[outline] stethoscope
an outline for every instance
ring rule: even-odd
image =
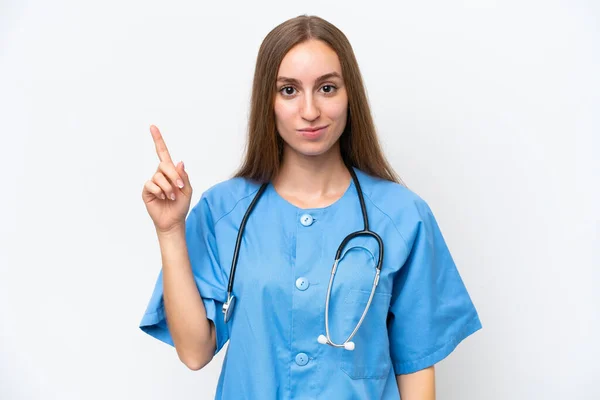
[[[382,265],[384,246],[381,237],[376,233],[369,230],[368,217],[361,187],[355,172],[352,167],[348,167],[358,193],[359,200],[364,223],[364,229],[359,231],[354,232],[346,236],[341,243],[337,251],[332,269],[327,291],[325,313],[325,327],[326,335],[321,334],[317,339],[319,343],[326,344],[338,348],[344,348],[347,350],[354,350],[356,344],[351,341],[360,327],[369,309],[378,284]],[[343,343],[339,344],[333,342],[330,337],[329,322],[329,308],[331,292],[332,287],[337,268],[344,248],[350,240],[359,236],[371,236],[377,240],[379,247],[379,256],[376,268],[376,272],[369,298],[361,317],[353,331]],[[262,184],[247,210],[242,220],[238,233],[233,256],[227,291],[227,299],[222,308],[225,324],[229,321],[232,315],[236,299],[232,292],[235,274],[243,232],[248,218],[255,206],[257,202],[264,192],[269,183]]]

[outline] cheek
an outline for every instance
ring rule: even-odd
[[[344,103],[337,104],[331,104],[327,109],[327,117],[339,125],[345,125],[347,119],[348,109],[348,105]]]
[[[329,118],[333,120],[340,120],[345,121],[347,116],[348,104],[347,97],[343,96],[344,97],[340,96],[339,100],[335,101],[328,102],[325,106],[324,110]]]
[[[295,109],[290,103],[276,101],[274,105],[274,110],[276,121],[278,125],[283,124],[283,125],[288,124],[294,115]]]

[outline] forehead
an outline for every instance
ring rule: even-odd
[[[336,72],[342,75],[341,66],[336,52],[324,42],[317,40],[312,40],[298,44],[290,49],[283,59],[279,67],[278,76],[283,76],[297,79],[303,82],[311,81],[327,73]]]

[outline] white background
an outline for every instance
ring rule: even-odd
[[[223,352],[206,368],[194,373],[179,362],[174,349],[146,335],[138,327],[160,268],[160,254],[153,227],[141,199],[142,187],[158,163],[149,131],[150,123],[160,127],[176,161],[184,159],[195,190],[193,205],[207,187],[228,178],[239,164],[244,143],[252,75],[258,47],[266,34],[279,23],[303,13],[319,15],[338,26],[351,41],[362,71],[380,136],[391,163],[410,188],[430,203],[485,326],[436,367],[438,399],[599,399],[600,313],[600,210],[600,4],[596,1],[442,1],[366,3],[257,1],[235,3],[118,1],[106,2],[1,0],[0,5],[0,355],[0,399],[210,399],[215,388]]]

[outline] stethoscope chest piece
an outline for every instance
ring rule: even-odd
[[[230,319],[233,313],[233,312],[235,305],[235,301],[236,301],[235,297],[232,293],[228,298],[227,302],[223,304],[222,311],[223,309],[224,317],[224,322],[227,323]]]

